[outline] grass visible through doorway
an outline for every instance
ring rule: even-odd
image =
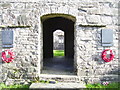
[[[55,57],[60,56],[64,56],[64,50],[53,50],[53,54]]]

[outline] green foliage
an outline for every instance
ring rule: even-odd
[[[64,50],[53,50],[54,57],[55,56],[64,56]]]
[[[99,84],[87,84],[86,87],[89,88],[119,88],[120,85],[120,81],[119,83],[111,83],[107,85],[103,85],[98,83]],[[117,89],[119,90],[120,90],[120,89]]]
[[[3,83],[1,83],[0,86],[0,90],[3,89],[8,88],[6,89],[12,90],[13,88],[18,90],[19,89],[23,88],[22,89],[22,90],[25,89],[25,90],[28,89],[29,89],[29,85],[18,85],[20,84],[16,85],[8,85],[8,86]]]

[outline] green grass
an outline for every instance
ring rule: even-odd
[[[1,83],[0,86],[0,90],[3,89],[8,88],[6,89],[12,90],[13,88],[17,90],[22,88],[22,90],[25,89],[25,90],[29,89],[29,85],[18,85],[20,84],[16,85],[6,85],[3,83]]]
[[[107,85],[97,84],[87,84],[86,87],[87,88],[117,88],[113,90],[120,90],[120,86],[119,88],[120,84],[120,81],[119,83],[111,83]],[[28,90],[30,85],[8,85],[8,86],[3,83],[1,83],[0,86],[0,90],[2,89],[2,90],[6,89],[13,90],[13,89],[17,90],[21,89],[20,90],[22,89],[23,90]],[[49,81],[45,82],[46,81],[38,81],[41,83],[49,83]],[[33,83],[34,83],[34,82],[33,81]],[[97,90],[98,90],[99,89],[97,89]],[[105,90],[106,90],[107,89],[105,89]],[[110,89],[110,90],[111,90],[112,89]]]
[[[64,50],[53,50],[53,55],[56,56],[64,56]]]
[[[118,88],[120,86],[120,82],[118,83],[111,83],[107,85],[97,84],[87,84],[86,87],[89,88]],[[120,89],[116,89],[119,90],[120,90]]]

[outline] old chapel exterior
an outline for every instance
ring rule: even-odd
[[[44,58],[48,58],[49,59],[53,57],[53,32],[58,29],[64,31],[65,35],[65,57],[73,63],[73,69],[75,69],[71,72],[75,74],[72,76],[73,81],[76,81],[88,83],[94,83],[106,81],[114,82],[118,81],[119,70],[118,67],[119,54],[118,51],[118,35],[119,31],[118,26],[119,28],[118,17],[118,0],[32,0],[34,1],[28,0],[0,0],[0,53],[1,53],[8,49],[14,52],[15,56],[14,60],[9,63],[5,63],[2,59],[2,54],[0,60],[0,82],[4,82],[7,83],[11,82],[16,83],[28,82],[36,78],[42,79],[47,78],[43,76]],[[102,52],[106,49],[111,49],[114,55],[114,59],[109,62],[105,62],[101,57]],[[67,74],[69,80],[69,74]],[[55,74],[53,71],[53,75]],[[68,58],[73,58],[71,59]],[[60,82],[60,78],[59,79]]]

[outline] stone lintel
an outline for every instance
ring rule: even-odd
[[[106,27],[106,25],[94,24],[79,24],[80,27]]]
[[[32,26],[20,26],[22,25],[18,26],[5,26],[1,25],[0,28],[30,28]]]

